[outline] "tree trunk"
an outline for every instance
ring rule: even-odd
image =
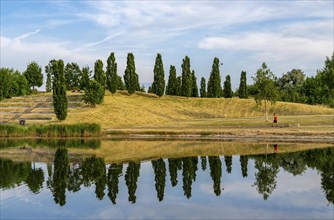
[[[265,110],[266,118],[266,122],[268,122],[269,121],[268,116],[267,104],[267,100],[265,100]]]

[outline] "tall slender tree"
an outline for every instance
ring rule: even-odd
[[[52,73],[50,64],[51,62],[49,64],[45,66],[45,71],[47,75],[46,84],[46,92],[51,92],[52,90]]]
[[[152,84],[152,92],[159,96],[160,97],[164,94],[165,86],[165,77],[164,72],[163,63],[162,59],[161,54],[158,53],[156,59],[154,69],[154,80]]]
[[[207,97],[216,98],[218,98],[222,96],[221,79],[219,67],[219,59],[215,57],[213,61],[212,69],[209,80],[208,81]]]
[[[128,53],[127,58],[127,66],[125,70],[124,79],[125,84],[126,88],[127,89],[129,94],[133,94],[135,91],[139,91],[140,89],[138,74],[136,73],[135,66],[134,56],[132,53]]]
[[[182,86],[182,81],[181,76],[178,76],[176,79],[176,83],[175,87],[177,88],[175,88],[176,94],[174,95],[178,96],[181,96],[182,92],[181,94]]]
[[[199,96],[198,92],[197,79],[195,75],[195,71],[193,69],[192,72],[192,95],[190,96],[194,97],[198,97]]]
[[[53,60],[54,61],[50,61],[51,69],[53,77],[53,84],[52,82],[53,88],[53,101],[54,111],[58,120],[65,120],[67,116],[68,102],[66,94],[66,84],[64,72],[64,63],[61,59],[57,61]]]
[[[171,65],[170,67],[169,76],[168,82],[166,88],[166,95],[176,95],[176,70],[175,66]]]
[[[41,67],[39,66],[37,62],[33,61],[27,65],[27,67],[26,71],[24,71],[23,75],[25,76],[28,81],[28,83],[30,87],[32,86],[34,90],[35,85],[36,86],[38,87],[42,86],[43,82],[43,76]]]
[[[79,65],[77,63],[71,62],[73,63],[67,63],[65,67],[65,71],[66,85],[67,90],[76,89],[80,88],[79,87],[80,82],[81,72]]]
[[[102,60],[98,59],[95,63],[94,68],[94,78],[93,76],[94,80],[96,80],[105,90],[106,76],[103,70],[103,64]]]
[[[230,75],[227,75],[224,82],[223,95],[224,98],[232,98],[232,94],[231,81]]]
[[[80,89],[84,90],[87,86],[88,86],[91,74],[91,71],[89,70],[89,66],[86,66],[82,68],[81,75],[82,73],[80,80]]]
[[[248,98],[247,83],[246,72],[244,71],[241,72],[240,83],[238,92],[239,98],[245,99]]]
[[[182,70],[182,80],[181,91],[181,95],[186,97],[190,97],[192,93],[192,75],[190,67],[190,60],[188,56],[187,56],[183,59]]]
[[[201,80],[200,95],[202,98],[207,97],[206,86],[206,81],[204,77],[202,77]]]
[[[107,87],[109,91],[113,94],[116,92],[117,88],[118,81],[117,68],[117,64],[115,60],[115,56],[113,51],[108,58],[107,60],[106,75],[107,80],[106,81]]]

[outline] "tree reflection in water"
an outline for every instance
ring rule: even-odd
[[[52,193],[55,203],[63,207],[66,203],[66,190],[70,192],[76,192],[80,190],[82,186],[87,187],[95,184],[95,191],[96,197],[100,200],[104,199],[106,187],[108,191],[108,196],[112,204],[116,204],[116,200],[119,192],[119,179],[123,174],[123,164],[114,164],[106,165],[103,158],[95,157],[90,157],[74,163],[69,163],[68,153],[66,148],[60,148],[56,150],[53,164],[47,164],[47,179],[46,184]],[[240,156],[241,173],[244,178],[248,176],[248,160],[254,161],[255,175],[255,181],[253,185],[266,201],[275,189],[277,184],[277,175],[281,169],[293,175],[301,175],[308,167],[316,170],[320,173],[322,189],[330,205],[334,203],[334,148],[312,150],[290,153],[276,153],[260,155],[256,155]],[[192,185],[196,180],[196,174],[198,167],[198,160],[201,159],[201,167],[203,172],[206,172],[207,161],[210,169],[210,175],[213,182],[213,191],[216,196],[220,196],[222,188],[221,179],[223,174],[221,156],[202,156],[200,157],[171,158],[166,160],[160,159],[151,161],[155,179],[155,187],[158,200],[163,201],[165,192],[167,171],[166,162],[168,161],[169,180],[172,186],[176,187],[178,183],[178,171],[182,171],[182,187],[185,197],[189,199],[192,195]],[[34,162],[14,162],[11,160],[0,158],[0,188],[4,190],[14,188],[22,184],[26,184],[30,191],[35,194],[39,193],[43,187],[44,179],[44,171],[40,168],[35,168]],[[132,203],[136,202],[136,196],[137,184],[140,173],[140,163],[130,161],[127,165],[127,168],[124,176],[126,185],[128,189],[128,200]],[[232,156],[225,156],[226,172],[232,172]]]

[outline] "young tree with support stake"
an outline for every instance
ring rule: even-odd
[[[256,91],[255,96],[255,100],[257,104],[257,105],[261,105],[264,100],[265,108],[266,123],[267,121],[268,123],[268,108],[267,106],[269,101],[273,105],[276,101],[277,96],[278,92],[277,89],[275,85],[275,76],[267,66],[264,62],[261,68],[257,70],[255,77],[252,77],[254,81],[254,86]]]

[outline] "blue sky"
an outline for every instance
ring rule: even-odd
[[[128,52],[134,52],[136,67],[140,82],[149,85],[153,79],[153,71],[156,54],[161,52],[167,81],[170,65],[175,65],[179,75],[181,72],[182,59],[188,54],[191,61],[191,68],[195,70],[198,85],[202,76],[208,79],[214,57],[218,57],[223,64],[220,69],[223,82],[227,74],[231,75],[233,89],[238,88],[241,70],[247,71],[248,83],[252,83],[251,78],[264,61],[277,77],[294,68],[302,69],[309,76],[315,75],[317,70],[323,67],[325,58],[333,53],[334,26],[333,17],[334,5],[332,0],[314,1],[250,1],[178,1],[174,0],[158,1],[57,1],[1,0],[1,67],[10,67],[24,72],[29,61],[37,61],[43,68],[52,59],[62,59],[66,62],[76,62],[81,66],[89,65],[92,70],[96,59],[102,59],[105,66],[107,58],[111,52],[115,52],[119,75],[123,76]]]

